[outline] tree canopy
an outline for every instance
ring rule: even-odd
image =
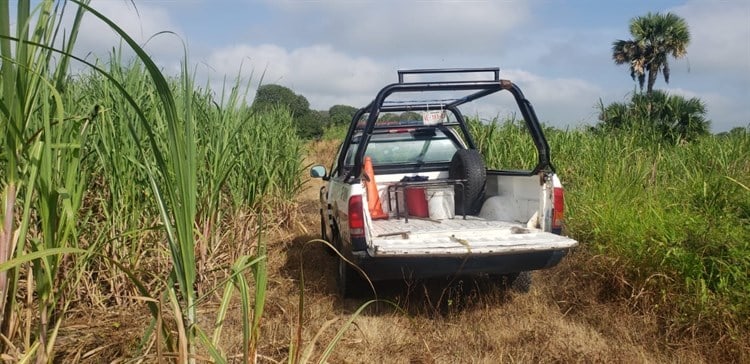
[[[258,110],[281,105],[287,107],[295,117],[301,117],[310,111],[308,101],[304,96],[295,94],[291,89],[280,85],[272,84],[267,84],[259,87],[256,92],[256,96],[251,108]]]
[[[690,41],[690,33],[686,20],[672,13],[662,14],[657,12],[633,18],[630,23],[630,32],[633,38],[629,40],[615,40],[612,47],[612,57],[616,64],[629,64],[631,77],[639,83],[642,90],[647,77],[647,93],[651,93],[656,80],[661,71],[666,83],[669,83],[670,71],[668,59],[670,55],[676,59],[684,57],[687,53],[687,47]]]
[[[329,120],[332,125],[345,125],[349,124],[354,116],[358,109],[352,106],[346,105],[334,105],[329,109],[328,114]]]
[[[308,101],[304,96],[296,94],[289,88],[275,84],[267,84],[259,87],[256,92],[256,96],[254,100],[251,108],[256,111],[262,111],[277,107],[284,107],[289,109],[292,114],[296,127],[298,135],[304,139],[310,139],[319,138],[323,133],[323,121],[325,118],[320,113],[310,110],[310,106]]]
[[[602,122],[597,126],[601,130],[639,130],[657,133],[664,140],[675,142],[680,141],[689,141],[709,132],[710,121],[705,118],[706,108],[704,103],[698,98],[687,99],[679,95],[670,95],[662,91],[656,90],[649,94],[634,94],[629,103],[613,103],[606,106],[601,105],[599,118]]]

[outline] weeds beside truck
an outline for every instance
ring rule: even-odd
[[[311,167],[311,176],[321,178],[327,182],[320,190],[322,238],[330,242],[346,260],[339,257],[337,280],[340,294],[346,296],[369,289],[359,271],[365,272],[370,280],[417,279],[457,275],[488,275],[522,291],[528,290],[530,281],[529,271],[555,266],[577,242],[561,235],[565,193],[549,158],[549,148],[533,109],[518,87],[510,81],[500,79],[498,68],[475,69],[443,69],[398,71],[399,81],[381,89],[373,101],[355,114],[330,170],[320,165]],[[538,162],[532,170],[497,170],[487,169],[470,133],[462,106],[493,100],[492,94],[509,92],[517,106],[537,152]]]

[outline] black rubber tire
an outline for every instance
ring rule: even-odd
[[[327,229],[327,228],[324,217],[324,211],[325,210],[321,209],[319,210],[320,214],[320,221],[321,235],[321,239],[324,240],[328,241],[328,238],[326,233]]]
[[[342,259],[338,257],[337,282],[337,288],[339,295],[343,298],[350,298],[357,297],[362,288],[357,287],[355,281],[357,281],[358,273]]]
[[[321,232],[322,239],[330,243],[335,247],[328,246],[330,245],[325,245],[325,250],[328,255],[334,257],[338,258],[336,253],[335,242],[331,239],[338,235],[338,231],[335,225],[332,227],[331,232],[332,236],[327,236],[326,231],[327,231],[324,220],[321,212],[321,226],[322,234]]]
[[[455,210],[456,215],[476,215],[481,208],[483,202],[486,184],[486,170],[482,155],[477,150],[471,149],[461,149],[456,152],[451,161],[449,171],[449,178],[454,179],[465,179],[463,190],[457,185],[454,192]]]
[[[530,291],[532,283],[532,277],[530,271],[523,271],[521,272],[509,274],[505,276],[506,282],[507,287],[513,291],[519,293],[527,293]]]
[[[348,263],[337,254],[336,253],[337,265],[337,275],[336,280],[338,293],[343,298],[355,298],[360,296],[364,289],[364,281],[356,270]],[[342,251],[342,245],[340,242],[340,238],[337,233],[334,237],[335,240],[333,244],[342,255],[346,256]]]

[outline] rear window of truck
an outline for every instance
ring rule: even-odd
[[[392,130],[386,133],[373,134],[365,152],[365,156],[370,156],[375,166],[410,164],[449,163],[455,152],[459,149],[458,145],[441,131],[432,128],[425,130]],[[359,138],[355,138],[354,142],[348,148],[345,165],[350,166],[354,164],[354,158],[359,142]]]

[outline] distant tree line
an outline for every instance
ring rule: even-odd
[[[357,110],[355,107],[346,105],[335,105],[326,110],[321,111],[310,109],[310,105],[307,99],[303,95],[295,94],[290,88],[275,84],[267,84],[261,86],[257,89],[255,99],[252,105],[252,109],[260,111],[276,107],[283,107],[287,108],[291,111],[297,130],[297,134],[304,139],[317,139],[321,137],[326,127],[338,125],[345,125],[349,123]]]
[[[255,99],[252,105],[252,110],[261,111],[276,107],[284,107],[289,109],[293,116],[298,135],[304,139],[318,139],[323,135],[325,128],[349,125],[358,109],[348,105],[335,105],[326,110],[312,110],[307,99],[302,95],[296,94],[289,88],[275,84],[261,85],[257,90]],[[422,120],[422,115],[415,112],[408,111],[400,113],[385,113],[379,116],[379,120],[403,121]]]

